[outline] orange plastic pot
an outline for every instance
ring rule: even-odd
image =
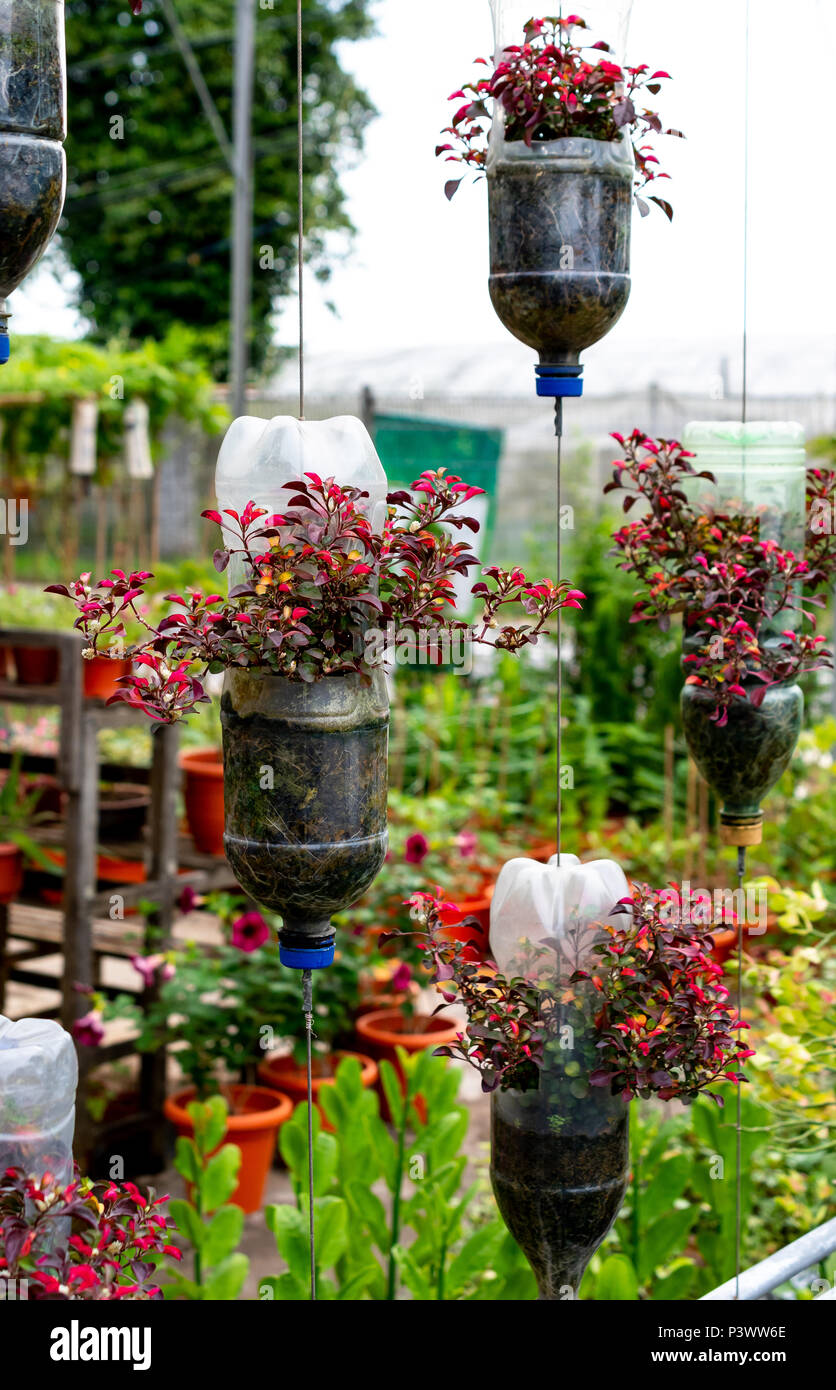
[[[465,944],[465,957],[472,960],[482,960],[488,951],[490,920],[490,907],[494,890],[493,885],[487,885],[479,895],[457,898],[455,910],[447,909],[442,912],[443,925],[438,934],[442,940],[455,940]],[[479,923],[478,927],[464,925],[467,918],[473,918]]]
[[[536,862],[547,864],[551,857],[557,853],[557,847],[556,843],[550,842],[541,842],[527,849],[524,856]]]
[[[224,830],[224,790],[222,752],[217,747],[183,751],[180,756],[180,765],[185,774],[184,796],[188,826],[196,848],[200,852],[217,856],[224,856],[223,836]]]
[[[736,930],[729,929],[711,933],[713,942],[711,954],[714,961],[722,966],[735,949],[738,935]]]
[[[242,1085],[234,1085],[224,1090],[235,1112],[229,1115],[223,1143],[234,1143],[242,1153],[238,1184],[229,1200],[248,1214],[259,1210],[263,1202],[265,1184],[277,1145],[278,1130],[291,1117],[294,1107],[290,1097],[272,1089]],[[164,1104],[164,1113],[180,1135],[192,1136],[194,1131],[186,1108],[196,1095],[195,1088],[187,1088],[167,1098]]]
[[[410,1054],[426,1049],[454,1043],[462,1027],[448,1015],[417,1015],[408,1019],[397,1008],[372,1011],[355,1019],[355,1029],[364,1049],[377,1061],[388,1060],[394,1067],[403,1088],[404,1076],[396,1051],[399,1046]],[[386,1119],[391,1118],[382,1085],[378,1083],[382,1113]],[[417,1097],[416,1108],[423,1122],[427,1118],[423,1098]]]
[[[83,690],[85,698],[106,701],[123,688],[116,683],[119,679],[130,674],[132,666],[131,660],[126,660],[96,656],[83,662]]]
[[[0,843],[0,902],[5,903],[11,902],[20,892],[23,880],[23,856],[21,851],[16,845],[9,843]]]
[[[14,646],[13,653],[17,682],[21,685],[52,685],[57,681],[59,666],[59,653],[56,647],[22,647]]]
[[[296,1105],[307,1101],[307,1081],[306,1068],[296,1063],[292,1054],[267,1058],[258,1068],[258,1078],[270,1088],[286,1093]],[[378,1077],[378,1065],[372,1058],[364,1054],[352,1051],[338,1051],[323,1058],[314,1058],[314,1073],[312,1079],[312,1089],[315,1103],[320,1111],[324,1129],[333,1133],[333,1127],[328,1121],[319,1103],[319,1096],[322,1088],[334,1084],[336,1067],[342,1059],[354,1057],[361,1064],[361,1080],[364,1087],[369,1088],[376,1084]]]

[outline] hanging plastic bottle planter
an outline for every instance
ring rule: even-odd
[[[620,318],[629,298],[631,217],[635,189],[663,176],[644,136],[663,132],[656,113],[637,111],[639,91],[655,94],[667,73],[621,66],[631,7],[629,0],[591,0],[581,16],[532,18],[530,5],[516,0],[491,0],[495,39],[495,67],[491,76],[465,85],[453,98],[468,98],[445,132],[455,142],[439,145],[437,153],[488,174],[491,300],[500,319],[513,335],[537,351],[540,360],[536,370],[538,395],[558,397],[582,395],[581,352],[605,336]],[[673,215],[665,199],[648,194],[669,216]],[[447,183],[448,196],[453,196],[459,180]],[[642,212],[649,204],[637,197]]]
[[[71,1037],[57,1022],[36,1018],[24,1018],[14,1022],[0,1015],[0,1170],[19,1167],[28,1176],[52,1172],[59,1183],[67,1184],[73,1177],[73,1139],[75,1119],[75,1098],[78,1071],[76,1051]]]
[[[547,993],[558,1002],[550,1015],[543,1063],[535,1090],[496,1089],[492,1096],[491,1141],[491,1179],[500,1214],[536,1274],[540,1299],[557,1300],[576,1295],[587,1264],[616,1219],[626,1189],[629,1159],[629,1107],[606,1088],[590,1087],[588,1077],[597,1062],[590,1016],[595,1011],[594,987],[568,984],[576,970],[595,970],[591,948],[604,937],[600,923],[618,920],[610,914],[618,901],[629,896],[629,886],[621,868],[611,860],[582,865],[574,855],[563,854],[544,865],[523,858],[507,862],[498,877],[491,910],[490,946],[498,967],[508,978],[525,972],[534,952],[548,941],[554,950],[554,971]]]
[[[761,843],[762,831],[761,803],[790,764],[802,726],[804,699],[800,687],[792,682],[771,684],[759,705],[751,699],[762,683],[753,678],[743,682],[748,697],[729,705],[725,722],[710,719],[712,697],[695,684],[685,684],[681,698],[683,727],[689,750],[703,777],[721,801],[721,836],[726,844],[742,846]],[[693,499],[719,519],[742,515],[753,519],[757,539],[803,555],[805,534],[805,455],[803,426],[790,422],[693,422],[686,427],[683,443],[695,455],[694,467],[713,474],[715,483],[696,478],[687,488]],[[758,637],[764,648],[778,649],[785,631],[799,630],[800,610],[788,608],[763,624]],[[683,626],[683,652],[686,657],[700,646],[685,615]],[[793,587],[800,594],[800,582]]]
[[[0,363],[9,359],[7,298],[36,264],[54,233],[63,205],[66,176],[66,165],[62,143],[66,135],[66,87],[63,0],[0,0]]]
[[[355,902],[372,883],[384,862],[387,845],[388,738],[389,704],[384,674],[378,670],[369,684],[353,672],[305,685],[263,669],[227,669],[221,707],[224,752],[225,852],[241,886],[259,903],[282,913],[280,948],[283,963],[304,969],[330,965],[334,951],[333,914]],[[289,497],[282,485],[312,472],[328,478],[338,472],[341,484],[368,491],[367,515],[378,530],[385,515],[387,480],[369,435],[360,420],[344,417],[318,422],[280,416],[270,421],[242,416],[231,425],[219,454],[215,485],[220,508],[241,511],[250,499],[278,514]],[[239,570],[230,575],[231,586],[242,578]]]

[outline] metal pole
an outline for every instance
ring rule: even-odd
[[[234,180],[232,219],[231,297],[230,312],[230,406],[234,417],[244,414],[247,370],[251,290],[253,192],[251,123],[253,92],[255,40],[255,0],[236,0],[236,18],[234,64],[234,99],[233,122]]]

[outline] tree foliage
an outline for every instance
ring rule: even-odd
[[[188,75],[159,0],[145,0],[140,16],[132,17],[127,0],[69,0],[66,7],[69,87],[68,195],[61,227],[61,246],[81,279],[79,304],[99,339],[160,337],[178,320],[200,331],[216,375],[226,370],[232,177]],[[292,289],[296,251],[296,41],[294,0],[252,0],[256,7],[256,67],[253,108],[254,196],[253,223],[252,360],[262,364],[271,338],[270,314]],[[307,256],[318,277],[327,279],[326,234],[337,229],[351,232],[339,178],[341,161],[360,152],[365,127],[374,112],[368,99],[341,66],[337,45],[371,33],[370,0],[306,0],[304,50]],[[234,18],[233,0],[174,0],[180,21],[191,42],[227,133],[232,133]]]

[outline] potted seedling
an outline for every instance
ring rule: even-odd
[[[29,860],[53,876],[58,872],[55,864],[29,833],[36,824],[51,819],[50,813],[37,810],[43,795],[43,788],[37,785],[30,791],[25,791],[21,771],[22,754],[17,753],[13,757],[8,773],[0,785],[0,902],[12,902],[19,894],[22,888],[24,859]]]
[[[490,291],[495,311],[512,334],[539,352],[541,367],[579,376],[578,353],[604,336],[619,318],[629,297],[631,213],[634,196],[643,215],[649,210],[642,191],[664,177],[647,136],[665,133],[659,115],[642,104],[670,74],[643,66],[623,67],[612,60],[609,43],[587,39],[587,25],[580,16],[531,18],[516,44],[506,46],[494,64],[478,60],[491,74],[466,84],[450,98],[461,103],[436,153],[488,177],[491,264]],[[673,212],[667,200],[655,192],[647,195],[670,218]],[[461,179],[447,182],[448,198],[455,193]]]
[[[277,1131],[292,1113],[293,1103],[285,1093],[256,1082],[258,1066],[281,1039],[283,1028],[297,1033],[301,1014],[297,980],[280,965],[278,948],[269,924],[258,912],[224,913],[224,943],[210,948],[191,941],[181,950],[131,958],[146,990],[142,1008],[135,995],[110,999],[88,990],[89,1010],[74,1028],[77,1042],[95,1048],[104,1040],[103,1023],[118,1020],[136,1027],[139,1052],[156,1052],[167,1047],[186,1080],[165,1102],[165,1114],[179,1134],[192,1134],[189,1104],[219,1094],[223,1096],[229,1111],[226,1139],[241,1148],[242,1160],[234,1202],[248,1212],[260,1208],[266,1177],[275,1152]]]
[[[763,534],[760,516],[744,510],[713,509],[693,497],[697,479],[713,482],[711,473],[694,469],[693,454],[674,440],[651,440],[638,429],[628,438],[613,435],[623,452],[604,491],[623,491],[625,513],[640,501],[645,507],[640,519],[627,522],[613,536],[620,567],[637,576],[640,586],[632,621],[655,620],[665,630],[675,615],[682,615],[685,682],[680,705],[688,747],[703,776],[722,801],[721,821],[728,843],[759,843],[761,836],[761,802],[789,764],[802,725],[803,695],[796,681],[801,674],[832,664],[823,636],[815,634],[815,610],[836,569],[836,544],[830,532],[810,533],[806,558]],[[808,470],[807,511],[831,508],[836,489],[836,473],[816,468]]]

